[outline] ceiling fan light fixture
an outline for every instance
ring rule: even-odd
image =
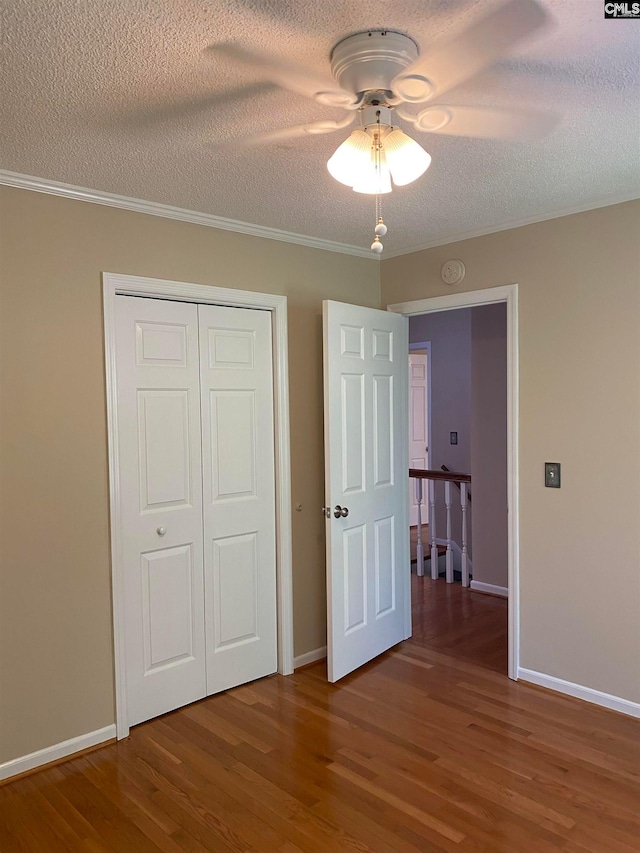
[[[422,175],[428,168],[431,162],[431,157],[422,147],[399,128],[396,128],[384,137],[383,143],[386,162],[394,183],[398,186],[404,186],[410,184]]]
[[[327,169],[334,179],[350,187],[361,180],[361,176],[369,171],[371,167],[371,159],[372,139],[363,129],[356,129],[350,135],[336,150],[327,163]]]
[[[376,195],[389,194],[392,190],[390,170],[385,157],[384,150],[380,149],[376,152],[374,147],[370,157],[368,167],[360,173],[358,179],[353,185],[353,190],[358,193]]]

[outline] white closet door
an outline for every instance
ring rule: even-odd
[[[201,389],[202,401],[205,571],[205,611],[207,659],[207,693],[214,693],[277,671],[275,535],[275,498],[271,314],[266,311],[199,305]]]
[[[119,479],[122,513],[120,520],[124,568],[126,684],[130,726],[203,697],[206,688],[203,597],[202,492],[200,408],[197,307],[192,304],[119,296],[116,301]]]

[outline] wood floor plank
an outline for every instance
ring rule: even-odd
[[[135,765],[156,786],[157,790],[152,799],[171,816],[172,820],[194,837],[208,849],[215,844],[214,849],[239,851],[246,849],[248,843],[236,833],[230,824],[231,811],[226,806],[224,790],[212,791],[195,770],[187,765],[162,764],[156,753],[152,752],[146,743],[138,749]],[[217,797],[223,801],[222,808],[217,808]]]
[[[60,851],[99,853],[249,853],[627,853],[640,852],[640,722],[531,685],[511,682],[506,676],[506,600],[477,595],[454,584],[413,577],[414,636],[336,684],[328,684],[324,661],[284,678],[274,676],[210,698],[134,728],[127,739],[0,787],[0,853],[56,853]]]
[[[251,788],[252,796],[247,798],[247,781],[242,770],[243,765],[235,757],[225,754],[222,759],[213,762],[209,760],[199,761],[197,753],[198,746],[185,742],[177,747],[177,750],[191,766],[198,769],[201,774],[226,793],[234,802],[234,809],[243,808],[243,815],[251,815],[263,821],[263,826],[268,830],[278,831],[294,842],[306,844],[304,849],[315,850],[326,849],[326,841],[316,842],[308,833],[308,824],[319,823],[315,833],[323,836],[325,827],[312,816],[302,798],[290,796],[284,787],[269,790],[266,781],[256,777]],[[331,833],[339,834],[339,827],[333,827]],[[207,758],[211,757],[211,750],[207,748]],[[173,720],[173,725],[178,725],[178,720]],[[225,812],[228,816],[230,810],[228,806]]]

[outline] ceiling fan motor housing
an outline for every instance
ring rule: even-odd
[[[389,30],[370,30],[347,37],[338,43],[333,49],[331,56],[331,70],[333,75],[343,89],[359,94],[374,90],[390,92],[392,80],[418,57],[418,48],[411,38],[401,33]]]
[[[387,106],[375,104],[368,104],[361,108],[360,113],[360,120],[362,128],[366,130],[370,128],[372,129],[379,128],[382,137],[394,126],[392,110]]]

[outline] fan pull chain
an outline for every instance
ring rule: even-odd
[[[373,252],[379,255],[383,250],[383,245],[380,238],[386,235],[388,229],[383,220],[382,215],[382,202],[381,193],[376,193],[375,210],[376,224],[374,228],[374,240],[370,247]],[[381,160],[380,153],[382,146],[381,135],[380,130],[374,138],[374,148],[375,166],[380,187],[382,178],[381,173]],[[378,127],[380,124],[380,112],[378,112]]]
[[[375,238],[370,248],[375,253],[380,255],[383,250],[383,245],[380,238],[385,236],[388,230],[386,225],[383,220],[382,215],[382,200],[381,195],[377,194],[376,197],[376,208],[375,212],[376,218],[376,224],[374,230]]]

